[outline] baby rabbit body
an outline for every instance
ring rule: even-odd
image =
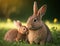
[[[42,16],[45,14],[47,7],[47,5],[43,5],[38,11],[36,0],[34,3],[33,10],[33,15],[28,18],[27,23],[27,28],[29,29],[28,40],[30,44],[34,43],[38,44],[39,43],[42,45],[46,43],[46,42],[51,40],[51,33],[48,27],[44,24],[42,20]]]
[[[5,40],[10,42],[14,41],[25,40],[26,38],[26,34],[28,30],[26,27],[27,26],[23,26],[20,21],[14,21],[14,23],[17,27],[19,29],[11,29],[5,34],[4,39]]]
[[[5,33],[4,40],[11,42],[11,41],[15,41],[15,39],[17,35],[18,32],[17,29],[10,29],[6,34]]]

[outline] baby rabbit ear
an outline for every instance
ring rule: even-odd
[[[37,3],[38,2],[34,1],[33,9],[33,13],[36,14],[37,14],[38,8],[37,7]]]
[[[19,20],[15,21],[17,20],[14,20],[14,25],[16,25],[18,27],[22,26],[21,22]]]
[[[44,5],[39,9],[38,14],[39,15],[43,16],[45,14],[47,7],[46,3],[45,5]]]

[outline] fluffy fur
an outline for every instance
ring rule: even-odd
[[[44,23],[42,20],[43,14],[44,16],[47,8],[47,5],[45,4],[38,10],[37,6],[37,2],[35,0],[33,7],[33,15],[28,18],[27,23],[27,28],[29,29],[28,40],[30,44],[34,43],[38,44],[39,43],[42,45],[51,40],[51,33],[49,29]]]
[[[26,35],[28,30],[25,25],[24,27],[19,21],[14,21],[14,23],[17,27],[19,29],[12,29],[8,30],[4,37],[4,40],[11,42],[14,41],[25,40],[26,39]]]

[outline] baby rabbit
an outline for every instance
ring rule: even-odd
[[[44,4],[38,11],[36,0],[34,3],[33,10],[33,15],[28,18],[27,23],[27,28],[29,29],[28,40],[30,44],[34,43],[43,45],[44,44],[47,42],[49,42],[51,39],[51,33],[49,29],[44,23],[42,20],[42,18],[46,11],[47,7],[48,6]]]
[[[18,29],[11,29],[5,34],[4,39],[5,40],[11,42],[15,41],[24,40],[26,39],[26,35],[28,30],[26,27],[27,26],[23,26],[20,21],[14,21],[15,26],[16,25]]]

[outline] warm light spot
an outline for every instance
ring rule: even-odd
[[[11,19],[8,18],[7,21],[8,23],[12,22]]]
[[[58,19],[56,18],[54,18],[54,23],[57,23],[58,21]]]

